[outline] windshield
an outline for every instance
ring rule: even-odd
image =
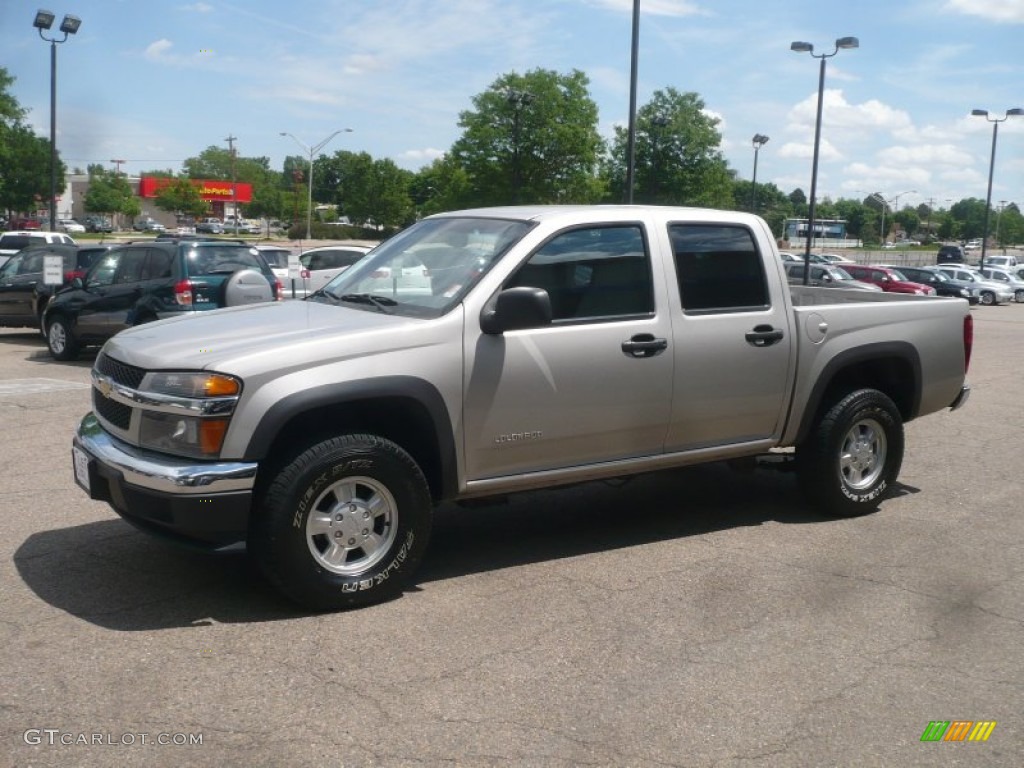
[[[907,277],[906,277],[900,272],[896,270],[890,270],[890,272],[892,279],[904,282],[909,282]]]
[[[383,243],[370,254],[337,276],[309,299],[379,312],[385,306],[388,312],[423,317],[438,317],[450,310],[494,263],[502,255],[533,226],[530,222],[488,218],[461,217],[429,219],[419,222]]]
[[[846,270],[839,267],[833,267],[831,270],[836,280],[854,280],[853,276],[848,272]]]

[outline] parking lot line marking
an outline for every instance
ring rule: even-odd
[[[0,397],[14,395],[33,394],[62,391],[88,389],[90,385],[85,383],[75,382],[57,379],[43,378],[30,378],[28,379],[16,379],[0,380]]]

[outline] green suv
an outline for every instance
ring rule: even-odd
[[[187,240],[131,243],[113,248],[91,266],[84,278],[77,278],[50,301],[43,316],[43,325],[51,355],[58,360],[74,360],[82,346],[101,344],[123,329],[157,320],[225,307],[279,300],[282,294],[281,286],[263,256],[254,248],[243,244]]]

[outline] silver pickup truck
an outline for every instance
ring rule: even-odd
[[[629,206],[486,208],[432,216],[391,238],[306,300],[241,307],[157,322],[124,331],[105,344],[92,368],[92,407],[73,439],[74,478],[93,498],[107,501],[122,517],[148,532],[215,548],[243,541],[272,582],[291,598],[318,610],[363,605],[394,597],[408,583],[428,544],[434,505],[714,461],[745,460],[787,446],[808,502],[824,515],[853,515],[874,509],[898,477],[904,448],[903,422],[965,403],[973,324],[966,300],[789,286],[769,228],[754,215],[709,210]]]

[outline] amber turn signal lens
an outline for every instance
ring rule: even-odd
[[[199,437],[200,449],[203,454],[210,455],[215,455],[219,453],[225,436],[229,421],[221,419],[201,419],[199,425]]]
[[[210,374],[206,379],[204,383],[204,394],[210,397],[235,395],[239,393],[239,386],[237,380],[227,377],[214,374]]]

